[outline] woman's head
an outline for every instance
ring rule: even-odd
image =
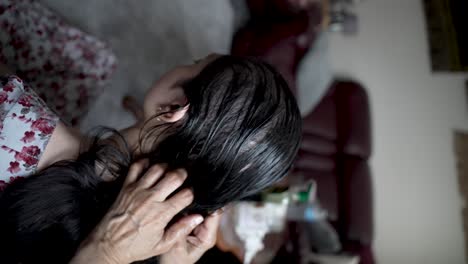
[[[192,64],[184,65],[180,65],[167,72],[156,81],[146,94],[143,107],[144,113],[144,119],[148,120],[162,112],[167,112],[167,114],[160,116],[160,119],[166,122],[173,122],[179,120],[186,112],[187,108],[180,108],[181,106],[185,106],[187,103],[187,98],[184,91],[183,86],[186,82],[192,79],[196,76],[209,64],[221,56],[216,54],[211,54],[200,60],[195,60]],[[175,108],[179,111],[174,112]]]
[[[139,155],[150,159],[151,163],[168,163],[168,169],[185,168],[189,174],[184,186],[193,188],[195,199],[188,211],[207,214],[231,202],[257,192],[277,181],[287,173],[297,152],[301,131],[301,120],[296,103],[283,78],[270,66],[258,60],[228,56],[208,60],[182,82],[171,82],[183,76],[175,70],[173,79],[162,79],[148,95],[145,110],[148,119],[142,129],[141,137],[142,151]],[[22,181],[17,181],[0,194],[0,234],[0,248],[2,252],[2,263],[35,263],[39,262],[64,263],[69,260],[80,243],[98,222],[116,198],[131,161],[131,156],[115,146],[125,145],[123,138],[117,137],[94,142],[88,151],[81,153],[77,160],[58,163]],[[95,170],[105,165],[118,179],[112,182],[105,182]],[[173,97],[157,98],[158,93],[164,90],[174,92]],[[107,144],[112,139],[116,139],[116,144]]]
[[[142,155],[150,159],[152,163],[167,163],[170,168],[184,167],[189,175],[186,186],[193,188],[195,195],[195,200],[191,210],[202,213],[208,213],[217,209],[232,201],[240,199],[264,189],[284,176],[291,166],[299,145],[301,130],[301,118],[296,102],[285,81],[270,65],[255,59],[230,56],[214,57],[211,56],[193,66],[183,66],[168,73],[159,81],[149,93],[145,102],[145,113],[154,115],[147,122],[142,131]],[[158,104],[151,100],[165,88],[172,90],[172,99]],[[161,123],[161,116],[166,122]],[[163,107],[162,112],[156,112]]]

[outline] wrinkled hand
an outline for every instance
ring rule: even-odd
[[[181,186],[187,177],[187,173],[180,169],[165,174],[165,166],[161,165],[152,166],[138,181],[139,176],[147,166],[147,161],[141,161],[136,163],[131,167],[122,189],[114,204],[81,248],[82,255],[87,255],[88,259],[80,258],[80,250],[72,263],[85,263],[89,260],[94,263],[104,255],[104,263],[110,263],[125,264],[159,255],[166,252],[174,246],[176,242],[190,234],[196,226],[202,222],[203,218],[199,215],[185,216],[167,229],[166,227],[173,217],[193,201],[193,193],[189,190],[183,190],[167,199],[175,190]]]
[[[171,250],[161,256],[160,261],[161,264],[187,264],[194,263],[201,258],[201,257],[206,251],[214,246],[216,242],[217,233],[222,214],[219,210],[213,214],[207,217],[202,224],[201,224],[194,229],[193,233],[185,237],[176,243]]]

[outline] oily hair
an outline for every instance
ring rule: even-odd
[[[154,146],[152,150],[142,156],[150,159],[151,163],[167,163],[170,168],[185,168],[189,176],[184,186],[193,188],[195,199],[189,211],[205,214],[222,207],[228,203],[256,193],[282,178],[289,170],[298,149],[301,131],[301,121],[296,102],[283,78],[269,65],[258,60],[231,56],[224,56],[209,64],[198,76],[184,84],[183,88],[189,104],[188,113],[176,123],[150,126],[142,140],[142,144]],[[157,143],[161,136],[164,139]]]
[[[188,103],[188,110],[182,119],[173,123],[160,124],[156,117],[147,122],[142,130],[140,140],[144,151],[137,157],[132,157],[123,138],[115,131],[109,131],[114,137],[105,137],[102,133],[96,136],[88,150],[82,152],[76,160],[59,162],[28,178],[13,182],[0,196],[0,250],[4,263],[35,263],[43,261],[50,263],[65,263],[71,258],[79,244],[99,221],[116,198],[132,161],[141,158],[149,158],[150,164],[167,163],[168,169],[185,168],[189,175],[182,188],[193,188],[194,201],[185,212],[207,215],[229,203],[259,192],[288,174],[298,149],[301,131],[301,118],[296,102],[285,81],[271,66],[257,59],[231,56],[222,56],[204,68],[201,73],[184,83],[183,87]],[[113,182],[103,181],[100,173],[96,173],[96,168],[101,168],[116,178]]]

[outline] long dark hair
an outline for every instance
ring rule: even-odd
[[[256,59],[224,56],[210,63],[198,76],[182,85],[189,104],[188,113],[178,122],[167,124],[160,124],[150,121],[141,132],[141,144],[149,147],[135,159],[148,158],[151,164],[167,163],[169,169],[185,168],[189,175],[184,187],[192,187],[195,196],[194,202],[186,211],[208,214],[232,201],[238,200],[262,190],[285,176],[290,168],[299,146],[301,130],[301,118],[296,102],[285,81],[271,66]],[[61,162],[8,187],[0,198],[0,229],[2,233],[0,240],[0,250],[4,250],[13,262],[65,262],[70,259],[79,244],[88,234],[108,209],[117,195],[132,159],[125,147],[125,141],[114,135],[117,144],[109,144],[104,140],[96,140],[88,151],[84,152],[74,161]],[[115,181],[105,182],[96,173],[96,165],[103,167],[115,177]]]

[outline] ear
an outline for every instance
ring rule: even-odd
[[[173,88],[167,95],[168,98],[165,104],[160,105],[159,109],[160,113],[162,112],[166,114],[164,114],[158,117],[161,121],[169,123],[177,122],[184,117],[189,107],[188,101],[181,87]]]
[[[158,117],[161,120],[165,122],[171,123],[176,122],[183,118],[188,110],[189,109],[189,105],[183,106],[185,107],[180,107],[180,105],[172,105],[168,107],[170,109],[163,109],[164,112],[169,111],[170,111],[175,108],[179,108],[177,110],[173,110],[173,111],[162,115]]]

